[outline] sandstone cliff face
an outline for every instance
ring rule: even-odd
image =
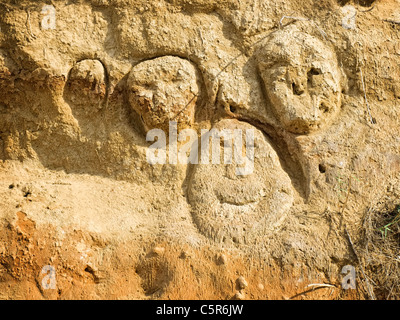
[[[264,298],[368,298],[367,281],[359,273],[357,290],[344,290],[341,285],[343,265],[352,265],[360,272],[366,266],[353,251],[363,236],[362,228],[367,213],[380,204],[389,208],[399,199],[400,157],[400,79],[400,1],[300,1],[110,0],[56,1],[0,1],[0,297],[4,299],[27,298],[129,299]],[[252,171],[237,175],[240,164],[235,161],[205,164],[194,161],[173,161],[173,137],[177,138],[176,148],[186,145],[188,140],[205,141],[204,131],[213,129],[244,133],[249,130],[254,133]],[[152,129],[165,131],[165,163],[151,163],[146,155],[156,139],[145,138]],[[309,283],[329,283],[336,286],[302,294]],[[43,285],[49,270],[54,270],[54,286]],[[238,276],[245,277],[247,286],[235,286]],[[222,142],[217,146],[223,155],[226,146]],[[170,133],[171,123],[176,123],[176,133]],[[189,135],[178,139],[183,131]]]

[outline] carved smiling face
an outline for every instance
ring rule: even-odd
[[[194,121],[194,117],[195,107],[199,90],[198,82],[198,76],[195,68],[189,61],[173,56],[166,56],[146,61],[140,63],[133,68],[128,78],[129,98],[130,105],[141,118],[146,131],[155,128],[167,130],[170,121],[176,121],[179,128],[191,126]]]
[[[254,142],[243,146],[247,158],[250,146],[254,147],[253,171],[245,175],[238,175],[237,169],[243,168],[250,163],[238,164],[235,160],[228,164],[223,161],[219,164],[198,164],[193,169],[188,190],[188,200],[192,207],[193,219],[200,232],[209,238],[217,242],[254,244],[260,242],[261,238],[276,231],[283,222],[292,206],[294,199],[294,191],[289,176],[281,167],[279,157],[264,134],[259,130],[247,123],[229,119],[225,119],[217,123],[214,128],[221,132],[225,129],[233,130],[240,129],[243,133],[242,141],[245,141],[245,132],[251,129],[254,133]],[[228,150],[223,150],[223,143],[221,143],[221,155]]]
[[[258,49],[257,56],[259,71],[264,83],[266,93],[275,114],[285,129],[291,132],[299,134],[306,134],[317,130],[323,127],[332,119],[339,109],[340,105],[341,85],[341,79],[336,57],[332,50],[319,40],[307,34],[297,31],[282,30],[273,34],[266,45]]]

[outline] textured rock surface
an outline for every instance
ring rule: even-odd
[[[396,202],[399,196],[400,161],[399,116],[400,82],[399,1],[365,1],[151,0],[135,0],[7,1],[0,1],[0,297],[5,299],[26,298],[89,298],[177,299],[206,298],[228,299],[289,298],[365,298],[365,288],[345,291],[340,286],[342,266],[350,264],[358,267],[348,236],[357,244],[366,212],[380,202]],[[168,120],[177,120],[179,129],[190,128],[200,137],[202,129],[253,128],[256,139],[254,174],[242,177],[233,176],[234,164],[150,164],[145,156],[151,143],[146,140],[146,131],[153,128],[167,129]],[[49,265],[56,269],[56,289],[44,289],[42,268]],[[304,293],[309,283],[331,283],[337,286]],[[248,285],[238,292],[234,283],[241,275]]]

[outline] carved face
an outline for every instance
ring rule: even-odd
[[[302,32],[290,32],[282,30],[275,33],[266,46],[259,49],[257,56],[260,74],[263,80],[267,96],[274,112],[278,119],[286,130],[299,134],[306,134],[317,130],[321,128],[332,119],[339,109],[340,103],[340,73],[335,55],[332,50],[319,40]]]
[[[68,100],[77,105],[93,105],[100,104],[105,97],[106,93],[105,71],[101,62],[97,60],[87,59],[76,63],[70,72],[67,84],[67,92]],[[90,108],[85,110],[89,115],[94,110]],[[79,110],[84,111],[84,107]]]
[[[262,237],[275,230],[283,223],[294,201],[294,194],[290,178],[280,165],[279,157],[262,132],[247,123],[230,119],[226,119],[217,123],[214,128],[220,131],[227,129],[233,130],[240,129],[244,133],[248,130],[254,131],[254,141],[245,147],[247,158],[249,151],[248,147],[253,144],[254,150],[253,169],[251,173],[244,175],[238,175],[238,169],[250,164],[240,165],[233,161],[230,165],[223,161],[219,164],[199,164],[195,166],[190,181],[188,192],[188,198],[192,208],[193,219],[200,232],[209,238],[217,242],[253,244],[259,242]],[[221,142],[221,156],[226,150],[222,150]]]
[[[146,131],[154,128],[167,129],[169,120],[178,122],[178,128],[191,126],[194,121],[194,114],[196,101],[199,90],[197,73],[195,68],[189,61],[173,56],[165,56],[140,63],[133,68],[128,78],[129,96],[130,105],[141,118],[145,127]]]

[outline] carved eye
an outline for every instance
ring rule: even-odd
[[[313,75],[318,75],[322,74],[321,70],[317,68],[311,68],[309,72],[307,73],[312,76]]]
[[[312,67],[307,73],[307,81],[310,86],[313,82],[312,83],[313,77],[313,76],[317,76],[322,74],[322,73],[321,69]]]
[[[320,111],[324,113],[328,113],[330,110],[329,106],[324,102],[322,102],[319,107]]]

